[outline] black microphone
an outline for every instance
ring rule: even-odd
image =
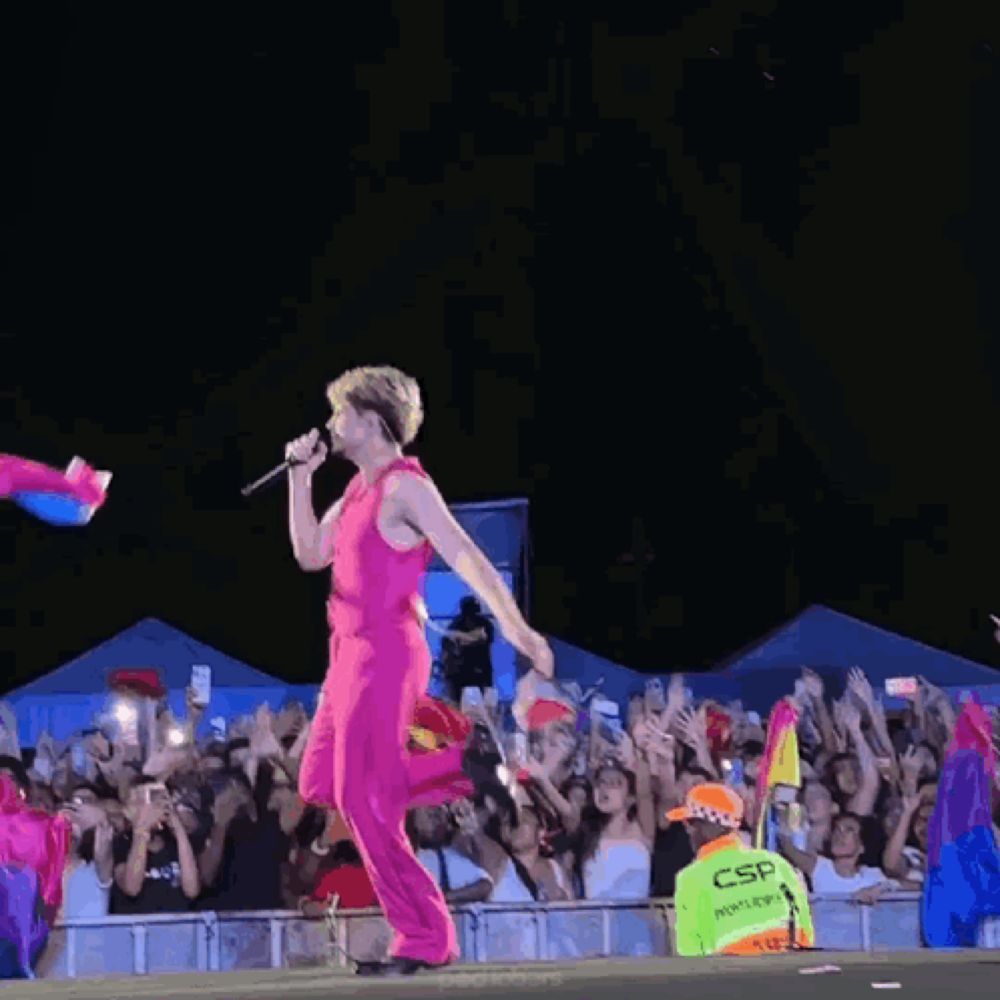
[[[287,459],[254,482],[246,486],[241,490],[241,494],[245,497],[249,496],[260,488],[266,485],[283,474],[289,469],[297,465],[306,463],[296,461],[291,459]],[[323,435],[321,431],[312,455],[315,455],[320,449],[321,444],[325,443],[323,440]]]

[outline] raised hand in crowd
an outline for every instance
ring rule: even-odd
[[[845,698],[840,704],[840,720],[843,726],[845,734],[856,739],[863,739],[862,731],[861,727],[862,717],[860,709]]]
[[[99,773],[110,787],[117,790],[120,798],[124,800],[126,793],[124,786],[127,779],[127,773],[125,768],[126,758],[126,749],[120,742],[112,740],[110,744],[110,754],[106,760],[97,760],[96,764]]]
[[[916,795],[920,773],[923,766],[923,762],[916,746],[911,744],[900,757],[900,765],[902,776],[902,788],[904,796],[911,796]]]
[[[637,727],[634,739],[637,751],[648,761],[651,774],[658,775],[664,760],[672,760],[675,752],[675,741],[672,735],[661,729],[650,720]]]
[[[673,674],[669,683],[667,695],[667,725],[673,720],[685,709],[687,703],[684,674]]]
[[[860,771],[860,780],[858,789],[849,802],[849,810],[861,818],[872,814],[880,786],[880,779],[874,754],[862,730],[860,710],[846,698],[840,703],[840,716],[854,754],[856,754]]]
[[[311,720],[307,719],[304,725],[298,733],[294,742],[285,755],[285,768],[293,782],[297,782],[302,759],[312,726]]]
[[[884,709],[875,696],[872,686],[868,678],[858,666],[851,670],[848,680],[848,688],[864,706],[872,723],[873,730],[878,742],[882,757],[887,757],[895,765],[895,757],[892,741],[887,727]]]
[[[678,717],[676,724],[683,742],[692,749],[696,749],[703,744],[707,744],[707,709],[703,706],[697,710],[689,708],[682,711]]]
[[[185,704],[186,718],[189,722],[192,733],[197,730],[198,726],[206,711],[207,706],[203,705],[198,702],[195,690],[189,685],[185,690]]]
[[[282,749],[274,728],[274,717],[266,704],[260,707],[255,715],[249,736],[250,746],[250,756],[258,761],[262,760],[273,759],[282,755]]]
[[[176,810],[173,802],[168,799],[164,805],[164,822],[172,833],[177,844],[180,873],[181,888],[185,896],[190,900],[196,899],[201,891],[201,880],[198,863],[196,858],[186,830]]]
[[[936,734],[929,731],[932,727],[928,725],[925,735],[937,743],[939,750],[943,750],[954,734],[956,719],[955,710],[947,694],[939,688],[931,684],[925,678],[919,677],[919,687],[923,689],[926,712],[934,715],[939,723],[940,731]]]
[[[871,710],[875,703],[873,689],[867,677],[859,667],[855,666],[849,672],[847,685],[849,690],[854,693],[858,700],[866,709]]]
[[[102,808],[91,803],[69,802],[60,807],[58,812],[70,821],[76,831],[83,833],[98,826],[101,822],[106,822],[106,816]]]
[[[183,748],[169,747],[164,747],[155,750],[150,754],[143,766],[142,773],[148,776],[154,777],[161,781],[166,781],[189,760],[189,751]]]
[[[29,774],[44,784],[48,784],[52,779],[57,761],[57,757],[52,739],[48,732],[43,731],[36,740],[36,752]]]
[[[616,757],[625,769],[634,772],[637,768],[637,758],[634,741],[628,733],[623,733],[616,749]]]
[[[941,703],[947,703],[950,707],[950,700],[943,690],[929,682],[927,679],[922,676],[918,678],[918,690],[922,694],[924,706],[928,710],[936,710]]]
[[[240,716],[231,723],[228,729],[228,734],[231,739],[242,738],[249,738],[254,724],[254,719],[250,716]]]
[[[19,741],[17,719],[12,707],[7,701],[0,702],[0,754],[13,757],[19,760],[21,759],[21,750]]]
[[[876,757],[876,766],[880,779],[892,788],[898,788],[900,784],[901,778],[895,755],[891,754],[881,754]]]
[[[143,800],[134,814],[132,820],[133,831],[137,834],[148,835],[162,827],[166,821],[168,802],[167,798],[148,800]]]
[[[824,756],[831,756],[843,750],[843,745],[836,728],[825,698],[825,685],[819,674],[808,668],[802,668],[802,682],[805,695],[814,716],[822,744],[822,752]]]
[[[634,771],[636,767],[636,760],[635,743],[628,733],[623,732],[615,743],[604,743],[601,759],[613,761],[627,770]]]
[[[846,752],[848,743],[849,732],[845,719],[845,699],[833,701],[832,710],[833,733],[835,742],[834,753],[840,753]]]
[[[797,679],[794,685],[792,695],[786,696],[786,700],[791,703],[800,719],[804,716],[804,714],[810,703],[805,691],[804,683],[801,679]]]
[[[550,777],[550,769],[544,761],[531,757],[524,766],[524,770],[529,774],[532,779],[538,782],[544,781]]]
[[[703,704],[699,709],[695,710],[691,708],[686,709],[678,716],[676,727],[680,739],[695,752],[699,766],[718,779],[718,772],[710,752],[707,733],[707,707]]]
[[[903,796],[899,820],[883,852],[882,867],[884,872],[891,877],[902,879],[908,874],[908,867],[903,856],[903,849],[906,845],[914,818],[925,800],[919,793],[906,791]]]

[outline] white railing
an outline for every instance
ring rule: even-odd
[[[278,968],[347,963],[347,955],[360,960],[385,957],[390,931],[378,909],[341,912],[329,923],[288,911],[208,912],[75,919],[56,924],[37,973],[45,979],[170,972]],[[674,915],[671,901],[656,899],[645,901],[586,901],[546,904],[477,904],[453,909],[463,962],[562,960],[620,956],[667,956],[672,953]],[[886,894],[875,906],[861,906],[843,898],[813,897],[811,902],[818,947],[838,951],[877,951],[920,949],[919,893]],[[984,921],[979,947],[1000,948],[1000,921]]]

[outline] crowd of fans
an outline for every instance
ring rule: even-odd
[[[608,725],[573,685],[560,687],[555,708],[541,725],[499,703],[492,688],[461,703],[474,727],[467,761],[476,794],[450,806],[412,810],[406,828],[419,858],[439,883],[449,903],[640,899],[672,896],[677,873],[695,857],[683,826],[666,822],[665,815],[695,785],[712,780],[728,782],[747,803],[743,835],[748,842],[755,822],[755,785],[767,736],[761,719],[739,705],[694,704],[679,675],[666,688],[655,678],[632,696],[620,726]],[[306,805],[297,794],[297,774],[309,728],[309,715],[299,703],[234,721],[228,732],[199,739],[203,713],[189,693],[186,719],[178,720],[161,707],[154,752],[144,755],[97,728],[61,744],[44,735],[32,752],[6,746],[0,764],[22,787],[33,805],[50,812],[63,811],[72,823],[73,845],[66,873],[61,918],[158,912],[296,909],[319,917],[335,896],[341,909],[377,905],[370,883],[342,817]],[[818,673],[806,669],[792,694],[800,710],[799,740],[803,781],[796,800],[780,806],[778,848],[800,872],[811,892],[873,903],[887,890],[920,888],[924,873],[929,819],[934,808],[939,766],[955,722],[955,710],[945,693],[922,681],[907,711],[889,719],[861,669],[851,671],[844,698],[830,702]],[[7,707],[0,709],[0,726],[17,731]]]

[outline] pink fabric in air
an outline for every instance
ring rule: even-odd
[[[37,872],[41,895],[47,905],[58,908],[62,900],[62,877],[70,844],[71,830],[68,822],[63,816],[51,816],[44,812],[30,807],[21,799],[19,787],[6,773],[0,775],[0,863],[26,866]]]

